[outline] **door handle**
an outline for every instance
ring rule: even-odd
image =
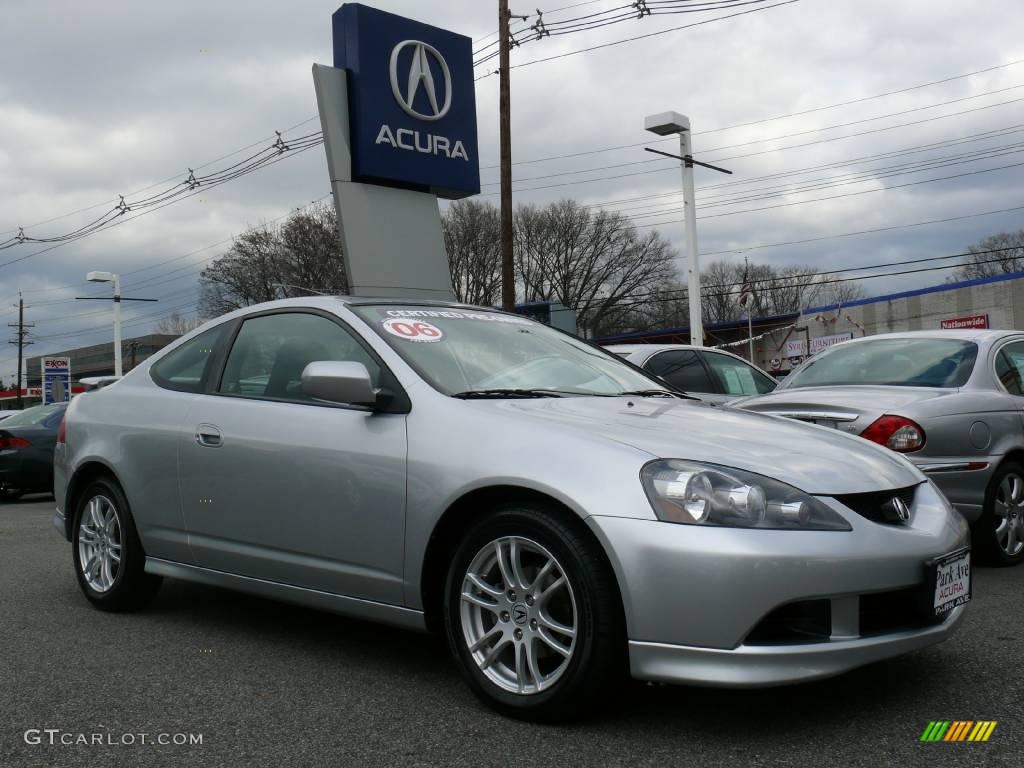
[[[214,425],[204,423],[197,426],[195,434],[196,441],[200,446],[209,447],[220,447],[222,444],[222,438],[220,430]]]

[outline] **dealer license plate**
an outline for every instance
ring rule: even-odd
[[[933,597],[932,606],[936,617],[942,616],[956,607],[968,603],[971,598],[971,574],[970,551],[966,549],[942,557],[929,563],[929,582],[933,589]]]

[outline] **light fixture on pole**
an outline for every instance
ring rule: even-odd
[[[673,111],[645,117],[645,130],[660,136],[680,135],[680,155],[675,155],[657,150],[645,148],[649,152],[675,158],[682,161],[682,172],[687,250],[690,327],[690,340],[692,345],[703,346],[703,335],[702,312],[700,292],[700,272],[698,242],[696,228],[695,195],[693,176],[693,165],[699,165],[726,173],[732,173],[724,169],[694,160],[692,154],[690,119]]]
[[[120,274],[104,271],[90,271],[86,277],[87,281],[103,283],[110,282],[113,286],[114,353],[115,376],[120,378],[123,374],[121,332],[121,301],[135,301],[156,302],[158,299],[138,298],[125,298],[121,296]],[[95,300],[104,298],[92,296],[93,297],[76,297],[76,300]]]
[[[119,377],[123,376],[121,340],[121,317],[120,312],[121,298],[120,275],[115,273],[102,271],[90,271],[85,278],[90,282],[111,282],[113,286],[113,307],[115,376]]]

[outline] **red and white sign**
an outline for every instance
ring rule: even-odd
[[[443,333],[441,329],[429,323],[411,318],[391,318],[383,322],[384,329],[392,335],[408,341],[419,342],[437,342],[443,340]]]
[[[980,315],[961,317],[942,320],[940,322],[941,329],[985,329],[989,328],[989,315]]]

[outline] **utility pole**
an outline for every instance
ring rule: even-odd
[[[502,291],[502,308],[506,311],[513,311],[515,307],[515,292],[513,258],[513,220],[512,197],[511,108],[510,81],[510,49],[512,41],[510,30],[510,13],[508,0],[499,0],[499,38],[500,120],[500,193],[501,227]]]
[[[24,347],[32,344],[34,342],[26,341],[26,337],[29,333],[28,328],[34,327],[34,324],[26,324],[24,321],[24,302],[19,291],[19,301],[18,306],[19,312],[17,324],[7,324],[11,327],[17,327],[16,338],[8,343],[17,345],[18,349],[17,381],[16,386],[16,400],[18,409],[23,408],[22,388],[23,370],[23,357]]]

